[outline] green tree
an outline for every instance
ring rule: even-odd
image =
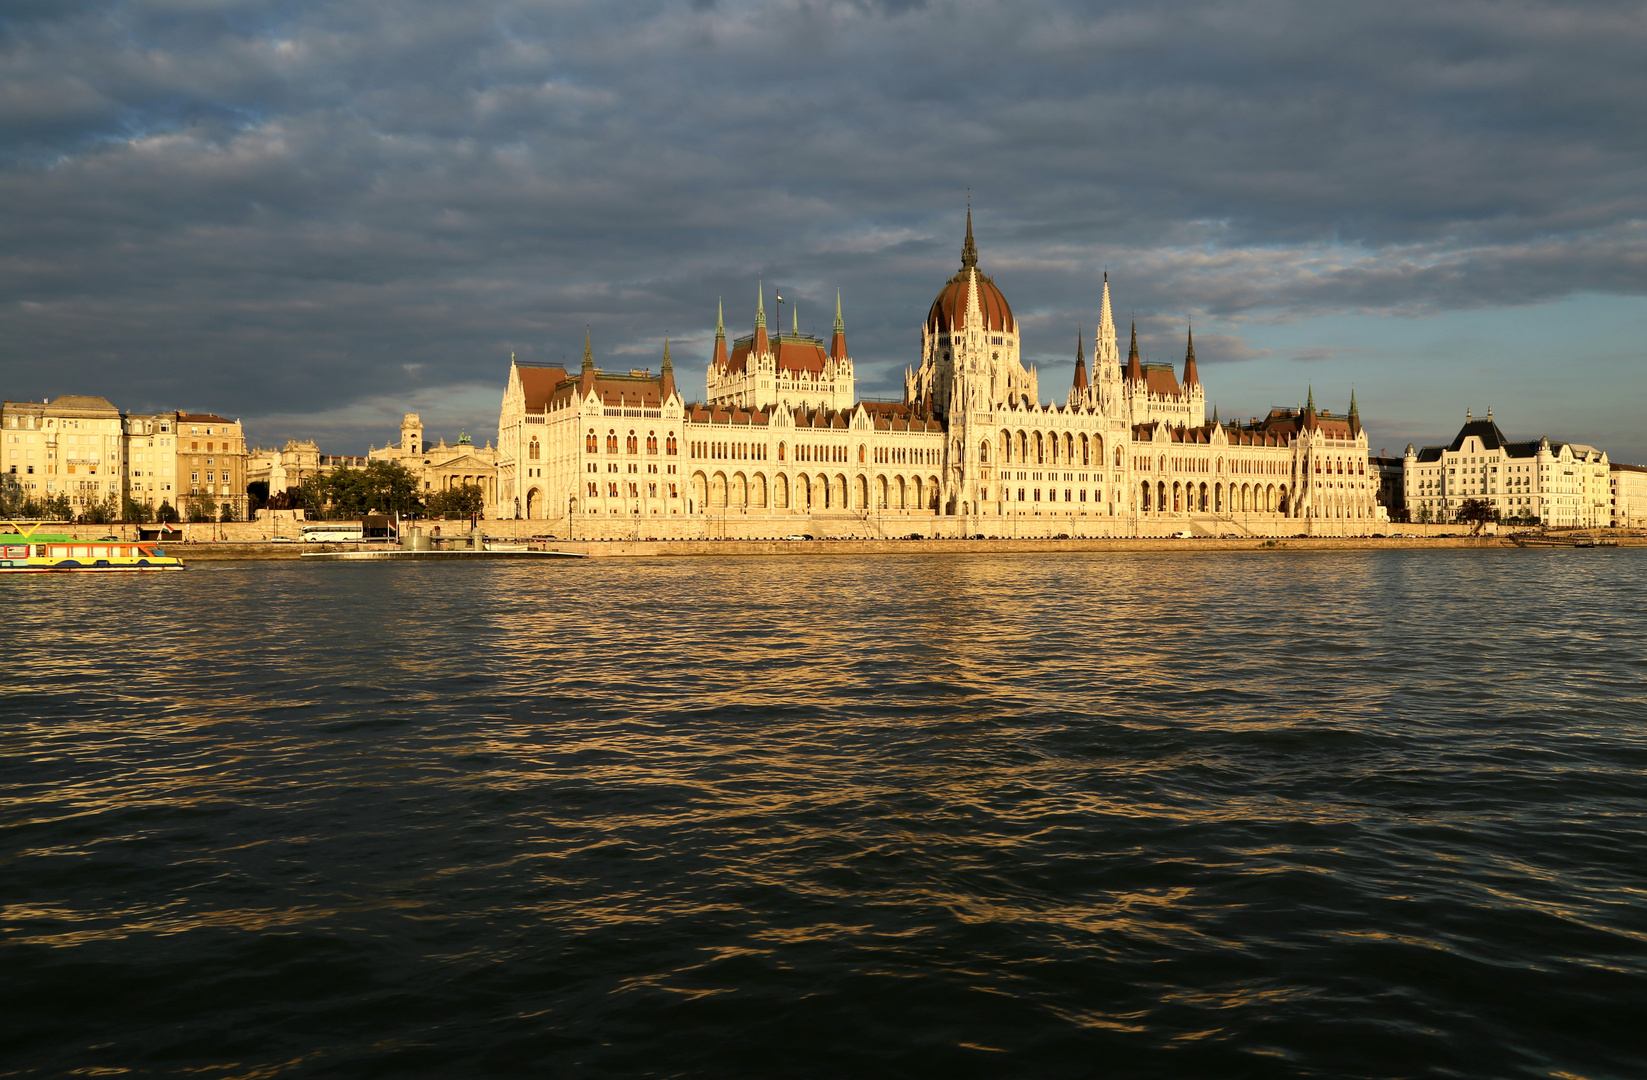
[[[107,499],[101,502],[93,503],[88,506],[82,516],[86,524],[108,524],[118,519],[118,507],[115,501],[115,496],[111,493]]]
[[[25,504],[29,501],[15,475],[11,473],[0,474],[0,515],[11,516],[23,516]]]
[[[147,503],[134,500],[128,496],[122,498],[121,517],[123,521],[140,524],[149,523],[152,519],[152,511]]]
[[[484,503],[484,494],[479,486],[470,484],[457,487],[430,495],[427,500],[427,507],[429,515],[451,518],[466,518],[473,514],[481,513]]]
[[[175,524],[179,522],[180,518],[176,509],[169,502],[164,499],[155,512],[154,519],[157,523],[164,523]]]
[[[252,518],[261,509],[268,505],[270,501],[270,487],[268,481],[255,481],[247,484],[248,506],[248,517]]]
[[[1454,519],[1460,523],[1470,523],[1472,535],[1478,535],[1486,522],[1497,522],[1499,514],[1496,508],[1486,500],[1471,498],[1463,501]]]
[[[217,506],[215,500],[209,491],[190,496],[187,508],[188,521],[195,523],[208,522],[213,520],[216,514]]]
[[[40,505],[40,511],[38,517],[50,520],[69,521],[73,516],[73,509],[67,494],[61,493],[53,496],[48,496]]]
[[[220,510],[219,521],[226,523],[237,521],[235,507],[232,500],[225,500],[222,504]]]

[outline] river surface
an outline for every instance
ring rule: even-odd
[[[540,565],[216,563],[168,575],[0,580],[0,1076],[375,1077],[1643,1077],[1647,1065],[1647,550],[1600,550],[621,559]]]

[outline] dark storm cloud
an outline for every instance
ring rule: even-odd
[[[382,0],[8,4],[0,17],[0,377],[10,397],[97,391],[132,409],[178,405],[258,418],[347,413],[350,404],[431,394],[439,386],[501,385],[506,358],[576,360],[586,323],[607,366],[655,365],[665,331],[685,339],[676,359],[698,371],[718,295],[735,333],[750,323],[758,275],[799,302],[803,327],[826,331],[838,287],[867,392],[888,392],[914,353],[920,316],[957,260],[963,201],[971,187],[985,269],[1005,288],[1049,372],[1068,366],[1077,323],[1093,326],[1099,270],[1110,267],[1120,317],[1136,310],[1147,350],[1176,358],[1187,319],[1272,319],[1350,310],[1411,312],[1528,303],[1580,290],[1638,294],[1647,280],[1647,130],[1636,116],[1647,95],[1647,27],[1639,6],[1443,2],[1349,6],[1275,2],[1150,4],[597,2]],[[1208,332],[1197,353],[1208,364],[1253,355],[1238,336]]]

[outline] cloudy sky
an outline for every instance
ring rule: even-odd
[[[1105,267],[1120,319],[1136,314],[1147,359],[1181,361],[1185,322],[1194,320],[1203,379],[1225,419],[1304,398],[1342,408],[1354,387],[1376,448],[1451,437],[1467,408],[1492,409],[1509,434],[1593,441],[1621,460],[1647,461],[1647,122],[1647,6],[1634,3],[1400,2],[1332,4],[1278,0],[1120,4],[963,0],[149,0],[5,0],[0,24],[0,394],[15,399],[98,392],[125,409],[185,408],[243,418],[254,443],[315,436],[329,452],[357,452],[395,436],[401,412],[420,410],[434,435],[492,438],[508,359],[578,362],[586,325],[605,368],[656,367],[667,333],[685,386],[699,394],[719,297],[733,334],[748,330],[760,277],[797,303],[802,328],[826,333],[839,288],[863,395],[898,395],[927,305],[957,264],[969,188],[982,264],[1013,303],[1046,398],[1067,390],[1078,326],[1093,327]]]

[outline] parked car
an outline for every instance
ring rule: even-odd
[[[1172,538],[1179,539],[1193,539],[1193,533],[1187,530],[1180,530],[1173,534],[1172,533]]]
[[[785,541],[804,541],[813,540],[814,536],[810,534],[791,534],[784,537]]]
[[[275,536],[268,538],[267,542],[272,543],[295,543],[299,542],[295,538],[286,536]]]

